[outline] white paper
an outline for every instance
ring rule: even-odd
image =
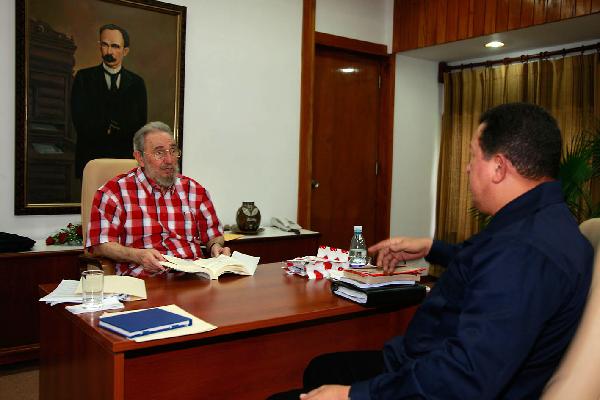
[[[43,301],[49,303],[53,305],[61,303],[81,303],[83,300],[81,293],[77,294],[75,293],[79,282],[78,280],[62,280],[55,290],[43,297],[38,300]]]
[[[367,294],[362,292],[353,290],[342,286],[338,286],[335,290],[334,293],[342,297],[347,298],[358,303],[365,304],[367,301]]]
[[[260,260],[260,257],[256,257],[248,255],[235,251],[234,251],[231,257],[240,261],[245,265],[250,272],[251,275],[254,275],[255,271]]]
[[[110,295],[103,298],[102,306],[96,309],[92,310],[86,308],[81,304],[74,305],[64,307],[73,314],[80,314],[84,313],[101,311],[106,310],[122,309],[124,306],[119,300],[119,295]]]
[[[130,276],[110,275],[104,275],[104,293],[115,294],[124,294],[129,295],[128,300],[138,300],[147,299],[145,281],[142,279]],[[82,293],[81,281],[79,281],[79,285],[77,286],[76,293]]]
[[[337,278],[333,280],[341,281],[362,289],[369,288],[389,286],[396,285],[413,285],[417,282],[413,281],[395,281],[376,283],[365,283],[350,279],[342,276],[342,277]]]

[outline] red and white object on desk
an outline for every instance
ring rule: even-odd
[[[348,250],[340,249],[323,245],[318,248],[317,256],[309,256],[299,257],[286,261],[285,269],[291,274],[296,274],[302,276],[306,276],[310,279],[321,279],[330,277],[332,271],[342,271],[349,268],[348,261]]]
[[[290,274],[294,274],[307,277],[310,279],[319,279],[335,277],[338,278],[342,276],[344,271],[349,269],[349,255],[347,250],[321,245],[318,250],[317,256],[309,256],[299,257],[285,261],[284,269]],[[406,265],[399,267],[406,271],[412,271],[422,276],[428,274],[428,263],[422,259],[407,261]],[[364,267],[376,267],[371,264]]]

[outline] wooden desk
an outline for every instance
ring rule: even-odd
[[[224,276],[218,281],[209,281],[193,276],[180,278],[147,280],[148,301],[127,303],[127,310],[175,303],[198,317],[218,326],[216,330],[206,333],[142,343],[127,340],[98,327],[98,314],[73,315],[60,306],[40,305],[41,329],[40,399],[193,399],[263,399],[270,393],[300,386],[303,369],[314,356],[330,351],[380,348],[387,339],[404,331],[416,308],[385,310],[367,309],[330,294],[328,280],[310,281],[300,277],[286,275],[281,269],[281,263],[260,265],[253,277],[232,275]],[[50,291],[57,285],[41,285],[42,295]]]
[[[256,235],[247,235],[241,238],[226,242],[233,252],[235,250],[247,254],[261,257],[260,263],[266,263],[277,262],[297,257],[317,254],[319,243],[320,233],[303,229],[300,234],[285,232],[273,227],[264,227],[262,231]]]
[[[17,253],[0,253],[0,274],[5,282],[0,287],[0,314],[5,316],[5,327],[0,332],[0,365],[38,358],[39,350],[38,284],[52,282],[58,282],[63,279],[78,279],[79,275],[78,257],[82,252],[82,247],[64,246],[47,246],[40,240],[32,251]],[[320,233],[305,230],[299,235],[283,232],[271,227],[266,227],[259,235],[250,235],[227,243],[232,249],[254,256],[260,256],[262,264],[307,255],[316,255]]]

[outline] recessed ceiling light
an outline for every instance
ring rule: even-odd
[[[353,73],[358,72],[358,69],[350,67],[345,67],[347,68],[340,68],[339,71],[343,73]]]
[[[504,43],[500,41],[492,41],[485,44],[485,47],[490,48],[496,48],[503,47],[504,45]]]

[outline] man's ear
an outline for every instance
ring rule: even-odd
[[[510,162],[504,155],[500,154],[496,154],[493,158],[495,166],[495,169],[493,173],[492,179],[493,183],[498,183],[502,182],[505,178],[508,171],[512,166]]]
[[[136,150],[136,151],[133,152],[133,155],[137,162],[139,166],[143,168],[144,166],[144,162],[143,157],[141,152]]]
[[[127,56],[127,55],[129,51],[129,47],[125,47],[123,50],[123,57]]]

